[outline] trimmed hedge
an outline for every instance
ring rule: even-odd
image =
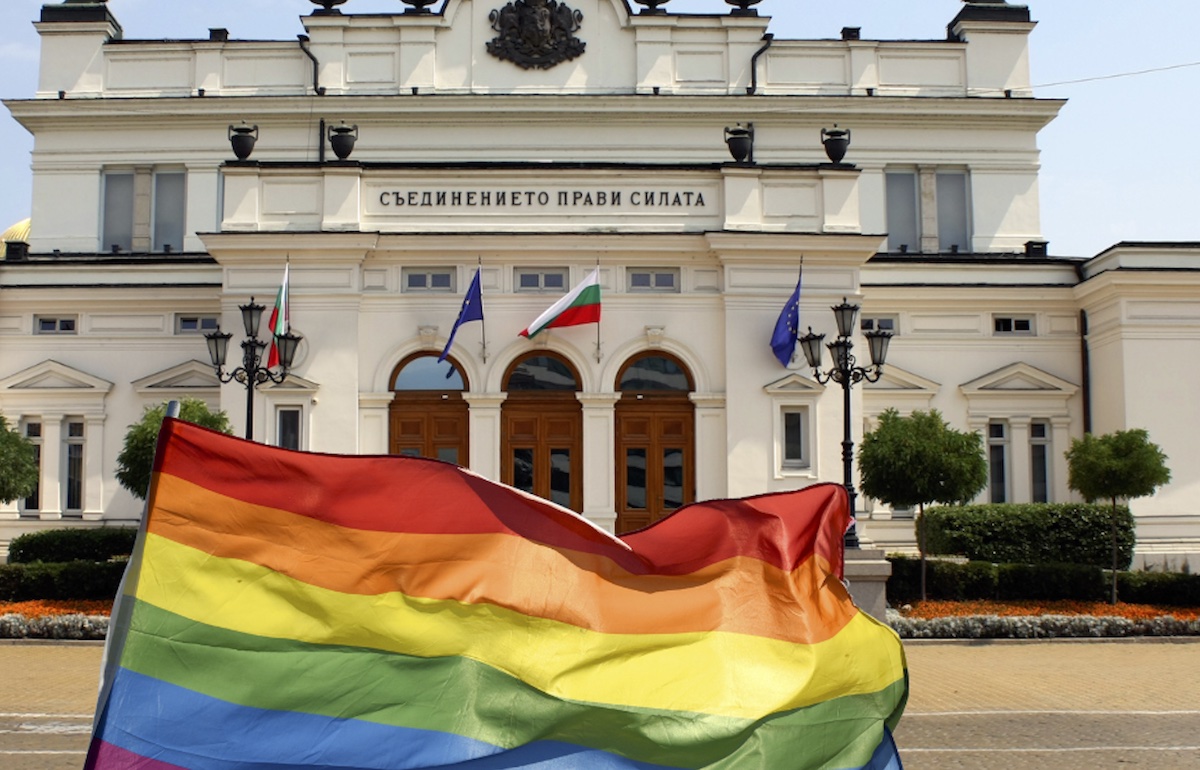
[[[80,599],[115,599],[126,565],[126,561],[108,561],[102,562],[78,560],[60,563],[46,563],[12,564],[0,566],[0,601],[57,600]]]
[[[1141,572],[1124,572],[1118,574],[1118,598],[1122,601],[1134,603],[1194,607],[1200,607],[1200,575],[1176,573]]]
[[[1064,564],[1087,565],[1105,568],[1112,567],[1111,532],[1112,505],[1078,503],[1048,504],[998,504],[932,507],[925,511],[926,553],[963,556],[972,561],[1035,565]],[[1126,570],[1132,562],[1135,539],[1133,518],[1127,506],[1117,506],[1118,567]]]
[[[115,557],[127,556],[132,553],[137,531],[134,527],[101,527],[48,530],[20,535],[10,542],[8,560],[10,564],[26,564],[38,562],[55,563],[78,561],[106,562]]]
[[[932,600],[1058,600],[1103,601],[1107,599],[1111,572],[1094,566],[1067,564],[1026,565],[1022,564],[994,564],[987,562],[954,562],[933,559],[927,561],[927,597]],[[1176,573],[1120,572],[1118,576],[1118,597],[1122,602],[1187,607],[1200,607],[1200,576]],[[893,607],[920,600],[920,560],[911,557],[889,556],[894,571],[887,584],[887,600]]]

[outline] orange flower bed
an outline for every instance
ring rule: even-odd
[[[902,614],[907,617],[926,619],[942,617],[961,617],[977,615],[1021,616],[1060,615],[1116,616],[1135,620],[1147,620],[1168,615],[1180,620],[1190,621],[1200,619],[1200,608],[1189,608],[1119,603],[1115,606],[1102,602],[1056,601],[1037,602],[1033,601],[928,601],[912,603],[911,609],[902,610]],[[0,602],[0,615],[12,613],[32,618],[70,614],[109,615],[112,603],[106,600],[38,600],[21,602]]]
[[[20,602],[0,602],[0,615],[7,614],[18,614],[29,618],[40,617],[48,617],[72,614],[95,615],[109,615],[112,607],[112,602],[108,600],[33,600]]]
[[[1136,621],[1172,615],[1175,619],[1192,621],[1200,618],[1200,608],[1191,608],[1120,603],[1113,605],[1103,602],[1065,601],[929,601],[912,603],[911,610],[903,610],[902,614],[907,617],[926,619],[942,617],[961,617],[977,615],[1017,616],[1069,615],[1122,617]]]

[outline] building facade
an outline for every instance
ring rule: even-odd
[[[800,357],[781,367],[767,341],[801,274],[800,326],[833,332],[832,304],[860,303],[862,328],[895,332],[883,378],[851,392],[855,443],[883,410],[937,409],[956,427],[984,434],[992,478],[980,501],[1070,501],[1063,451],[1082,434],[1144,426],[1172,459],[1173,483],[1135,503],[1141,559],[1177,565],[1200,552],[1200,518],[1188,493],[1200,477],[1186,462],[1200,447],[1200,412],[1165,379],[1146,377],[1150,361],[1200,344],[1199,244],[1122,243],[1091,259],[1049,255],[1039,224],[1037,135],[1063,105],[1029,89],[1028,36],[1034,25],[1028,7],[970,1],[928,41],[869,41],[848,27],[840,40],[778,40],[748,2],[728,15],[681,15],[622,0],[446,0],[436,12],[415,1],[402,13],[360,15],[320,2],[297,40],[240,41],[218,28],[198,40],[129,40],[104,2],[46,4],[36,25],[43,43],[38,93],[5,105],[34,136],[32,225],[0,262],[0,412],[38,445],[42,479],[35,494],[0,509],[0,540],[38,528],[137,520],[142,506],[113,479],[125,431],[146,406],[189,395],[227,411],[239,434],[304,451],[435,456],[552,499],[617,532],[647,525],[691,500],[750,495],[842,479],[842,389],[818,383]],[[242,339],[239,305],[273,300],[287,266],[292,328],[304,338],[287,380],[255,390],[250,426],[244,386],[218,381],[203,336],[219,327]],[[604,304],[601,323],[518,336],[535,317],[597,268]],[[889,550],[913,547],[912,515],[860,498],[860,534]],[[461,327],[446,363],[437,364],[474,273],[480,272],[485,321]],[[841,163],[826,154],[822,138],[848,128],[851,147]],[[251,155],[235,158],[231,139],[255,136]],[[750,155],[733,160],[733,137],[749,137]]]

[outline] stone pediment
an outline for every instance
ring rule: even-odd
[[[961,385],[960,389],[966,396],[1018,392],[1033,392],[1045,395],[1055,394],[1065,396],[1074,395],[1078,389],[1076,385],[1026,363],[1017,362]]]
[[[273,383],[263,388],[275,393],[285,394],[289,393],[306,394],[316,393],[320,387],[318,383],[290,373],[283,382],[277,384]]]
[[[112,389],[113,383],[53,360],[47,360],[0,380],[0,392],[29,391],[52,391],[56,392],[81,391],[104,394]]]
[[[883,374],[877,382],[871,383],[865,383],[864,387],[869,390],[882,391],[894,391],[925,392],[933,395],[941,388],[941,384],[898,367],[889,364],[884,367]]]
[[[196,360],[190,360],[167,369],[147,376],[133,382],[133,386],[138,393],[147,394],[169,391],[192,393],[205,392],[215,394],[219,389],[220,383],[212,366]]]
[[[864,383],[863,398],[864,414],[870,418],[888,409],[895,409],[904,415],[918,410],[925,411],[930,410],[932,401],[941,388],[941,384],[893,365],[886,365],[880,379],[874,383]]]
[[[790,395],[812,395],[819,394],[825,390],[824,386],[811,379],[796,373],[794,373],[763,387],[766,393],[773,396]]]

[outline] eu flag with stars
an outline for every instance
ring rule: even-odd
[[[448,356],[459,328],[464,323],[484,320],[480,280],[480,273],[478,269],[465,296],[460,311],[452,329],[445,347],[438,359],[442,363]]]
[[[798,279],[795,289],[778,317],[770,342],[771,347],[775,356],[784,367],[788,366],[793,356],[798,337],[799,323],[799,305],[802,279]]]

